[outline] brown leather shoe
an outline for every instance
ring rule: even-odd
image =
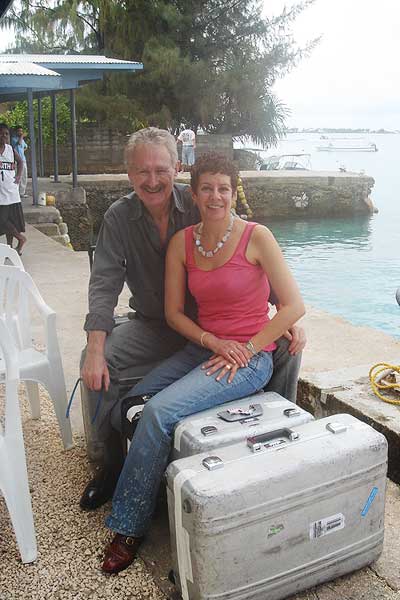
[[[144,538],[138,538],[116,534],[111,543],[107,546],[103,563],[101,568],[105,573],[115,574],[125,569],[131,565],[136,557],[137,551]]]

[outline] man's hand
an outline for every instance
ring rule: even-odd
[[[85,360],[81,372],[81,377],[86,385],[90,390],[99,391],[103,388],[108,391],[110,382],[110,378],[108,369],[104,354],[104,348],[106,337],[106,333],[103,331],[90,331],[89,334]]]
[[[103,354],[94,354],[87,352],[84,364],[81,372],[81,376],[85,384],[90,390],[99,391],[103,388],[107,391],[109,387],[110,381],[109,373],[107,365]]]
[[[293,325],[284,335],[290,342],[288,349],[289,354],[295,355],[303,350],[306,344],[306,337],[304,328],[300,326]]]

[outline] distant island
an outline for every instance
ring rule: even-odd
[[[374,134],[393,134],[400,133],[400,130],[387,130],[383,128],[378,129],[360,128],[355,129],[347,128],[299,128],[293,127],[285,129],[285,133],[317,133],[321,134],[330,133],[328,134],[337,133],[351,133]]]

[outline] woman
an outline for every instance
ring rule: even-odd
[[[178,232],[172,239],[168,249],[166,265],[166,318],[170,326],[189,340],[185,348],[166,360],[132,389],[130,395],[153,395],[144,408],[114,495],[111,515],[106,520],[106,525],[116,533],[106,552],[102,568],[107,573],[117,573],[130,565],[150,524],[159,485],[168,460],[174,427],[182,418],[225,402],[253,394],[265,386],[272,374],[272,353],[275,341],[304,314],[304,307],[300,294],[273,236],[264,226],[244,221],[231,213],[232,202],[236,194],[238,172],[232,163],[217,153],[200,157],[193,168],[191,178],[192,194],[201,216],[201,223]],[[186,280],[199,308],[196,323],[184,314]],[[279,312],[270,320],[268,315],[269,280],[280,301]]]
[[[23,169],[23,162],[19,155],[15,152],[10,144],[10,134],[8,126],[4,123],[0,123],[0,235],[6,235],[7,242],[12,248],[13,236],[18,240],[17,250],[18,254],[22,255],[22,248],[26,241],[26,237],[22,234],[25,230],[25,225],[19,192],[19,185]]]

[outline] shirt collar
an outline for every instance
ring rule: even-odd
[[[143,217],[144,212],[142,203],[134,191],[124,196],[129,199],[130,210],[131,214],[130,219],[133,220],[137,220]],[[172,196],[173,206],[170,208],[176,208],[179,212],[184,213],[185,209],[182,196],[178,191],[175,185],[173,187]]]

